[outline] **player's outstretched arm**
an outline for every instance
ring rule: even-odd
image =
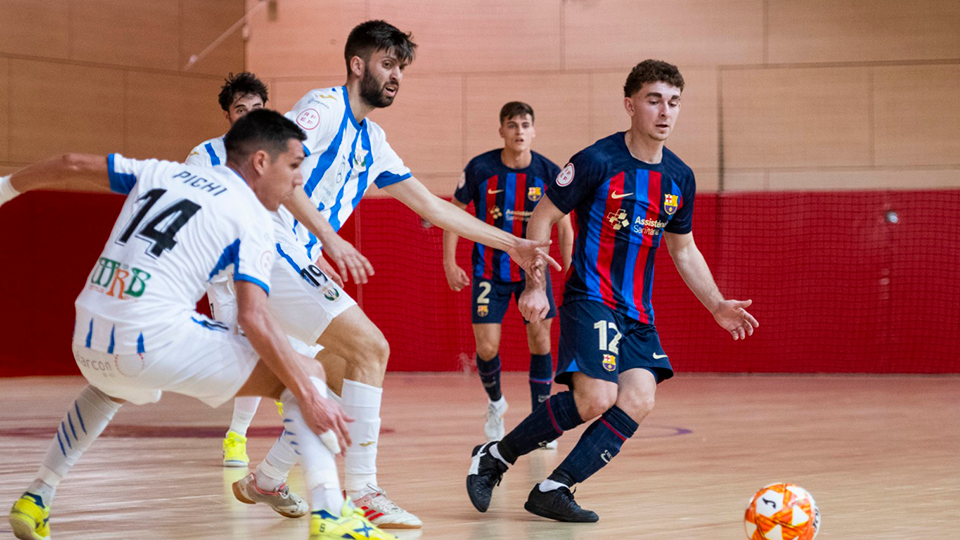
[[[546,283],[545,279],[531,279],[527,278],[525,289],[518,300],[518,307],[526,320],[533,323],[543,320],[549,311],[549,303],[547,295],[553,293],[545,289]],[[569,222],[568,216],[558,209],[548,197],[544,197],[536,206],[527,224],[526,235],[528,239],[542,241],[550,238],[550,232],[554,224],[560,222],[565,219]],[[542,272],[548,271],[544,267]]]
[[[482,222],[449,202],[434,195],[421,183],[412,177],[382,189],[400,201],[422,217],[445,230],[449,230],[483,245],[506,252],[515,261],[529,273],[541,275],[546,266],[534,267],[537,261],[545,261],[561,271],[562,267],[543,250],[550,245],[549,239],[545,241],[522,239]]]
[[[238,304],[238,321],[250,343],[258,353],[261,359],[277,377],[296,397],[305,421],[318,435],[332,429],[338,439],[345,442],[344,448],[349,447],[351,443],[346,423],[351,421],[334,401],[323,397],[311,381],[309,375],[303,368],[301,361],[309,360],[295,352],[267,305],[267,294],[261,287],[248,281],[236,280],[235,284]]]
[[[692,233],[676,234],[664,232],[670,254],[679,273],[689,288],[714,317],[718,324],[729,332],[735,340],[744,339],[752,334],[759,325],[757,321],[746,309],[752,304],[752,300],[741,301],[724,299],[717,286],[706,262],[696,245]]]
[[[456,254],[459,237],[454,231],[444,230],[442,243],[443,255],[443,266],[448,285],[452,290],[457,292],[470,285],[470,280],[468,275],[462,268],[457,265],[456,258]],[[450,202],[459,209],[463,210],[468,206],[455,199]]]
[[[42,161],[19,170],[11,175],[0,179],[0,205],[25,192],[40,189],[63,191],[104,193],[110,191],[110,181],[108,173],[107,156],[84,154],[65,154]]]
[[[283,204],[293,215],[302,224],[321,241],[323,250],[336,264],[345,282],[350,274],[357,283],[364,284],[368,282],[368,276],[374,275],[374,270],[368,259],[361,254],[353,245],[339,236],[333,229],[325,217],[314,207],[306,193],[301,189],[296,189],[292,196],[284,200]]]

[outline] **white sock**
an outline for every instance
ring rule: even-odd
[[[342,403],[344,412],[355,420],[348,425],[352,442],[344,461],[345,471],[345,489],[351,496],[356,495],[365,489],[368,484],[377,485],[376,464],[378,441],[381,421],[380,416],[381,401],[383,389],[351,380],[343,380]]]
[[[229,430],[245,437],[248,429],[258,409],[261,399],[260,397],[238,397],[234,399],[234,408],[232,420]]]
[[[562,487],[565,487],[569,489],[569,487],[564,484],[554,481],[547,479],[542,481],[539,485],[539,490],[544,493],[551,491],[556,490]]]
[[[299,457],[306,479],[306,487],[311,493],[313,510],[325,510],[336,516],[341,515],[343,502],[334,454],[307,425],[303,418],[297,401],[290,390],[284,390],[281,396],[284,412],[283,416],[285,429],[283,435]],[[311,380],[322,394],[326,396],[326,387],[323,381],[312,377]]]
[[[258,466],[256,470],[257,486],[264,490],[273,491],[287,480],[289,473],[298,460],[298,456],[285,428],[284,433],[278,438],[264,459]]]
[[[56,435],[49,447],[38,473],[37,480],[31,485],[49,492],[49,497],[43,497],[45,503],[49,506],[52,502],[56,487],[84,452],[102,432],[122,405],[111,400],[107,395],[88,384],[78,395],[58,427]],[[46,490],[42,483],[51,489]]]
[[[0,205],[1,205],[11,200],[20,194],[11,184],[10,179],[12,175],[9,175],[4,177],[0,177]]]
[[[508,467],[510,467],[510,465],[502,456],[499,451],[498,446],[499,442],[495,444],[490,445],[489,450],[490,454],[495,458],[502,462],[502,463]]]

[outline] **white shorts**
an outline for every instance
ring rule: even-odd
[[[237,323],[238,307],[232,276],[230,279],[213,281],[207,289],[207,294],[212,315],[219,321],[226,323],[234,327],[242,335],[242,330]],[[288,339],[295,351],[306,356],[313,358],[324,348],[317,343],[315,339],[308,344],[289,335]],[[273,306],[272,311],[276,313],[277,307]],[[277,288],[274,284],[271,293]],[[322,325],[325,330],[328,323]],[[350,298],[345,293],[345,297]],[[341,309],[337,314],[343,311]]]
[[[271,276],[270,306],[285,332],[290,336],[306,344],[314,345],[332,320],[357,303],[336,284],[336,283],[315,266],[303,247],[291,242],[286,241],[278,233],[277,254]]]
[[[197,398],[212,407],[217,407],[234,397],[252,373],[258,361],[258,356],[245,337],[239,335],[231,328],[196,313],[183,321],[172,323],[179,326],[176,341],[157,349],[138,354],[117,355],[93,350],[75,342],[73,348],[75,359],[84,377],[95,387],[112,397],[122,399],[138,405],[157,402],[165,390]]]

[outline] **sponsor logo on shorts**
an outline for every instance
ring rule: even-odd
[[[340,296],[338,290],[334,288],[331,288],[323,293],[324,298],[332,302],[337,300]]]
[[[609,372],[613,372],[617,369],[616,362],[616,356],[611,354],[604,354],[602,364],[604,369]]]
[[[653,353],[653,355],[652,355],[654,359],[663,359],[668,358],[668,355],[664,354]]]
[[[478,316],[482,317],[486,317],[488,315],[489,311],[488,306],[486,305],[481,305],[477,306],[477,312]]]
[[[147,272],[101,256],[91,276],[90,283],[93,289],[112,297],[123,300],[140,298],[146,291],[146,283],[152,275]]]
[[[535,202],[539,201],[543,197],[543,192],[541,187],[537,186],[538,187],[528,187],[527,197],[530,201]]]

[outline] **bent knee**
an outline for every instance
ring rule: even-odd
[[[638,422],[645,418],[649,413],[653,411],[655,404],[655,398],[654,394],[626,393],[619,396],[616,403],[617,406],[633,419]]]
[[[575,392],[575,399],[578,411],[582,420],[587,421],[599,416],[615,405],[617,400],[616,387],[611,390],[606,389],[581,392]]]

